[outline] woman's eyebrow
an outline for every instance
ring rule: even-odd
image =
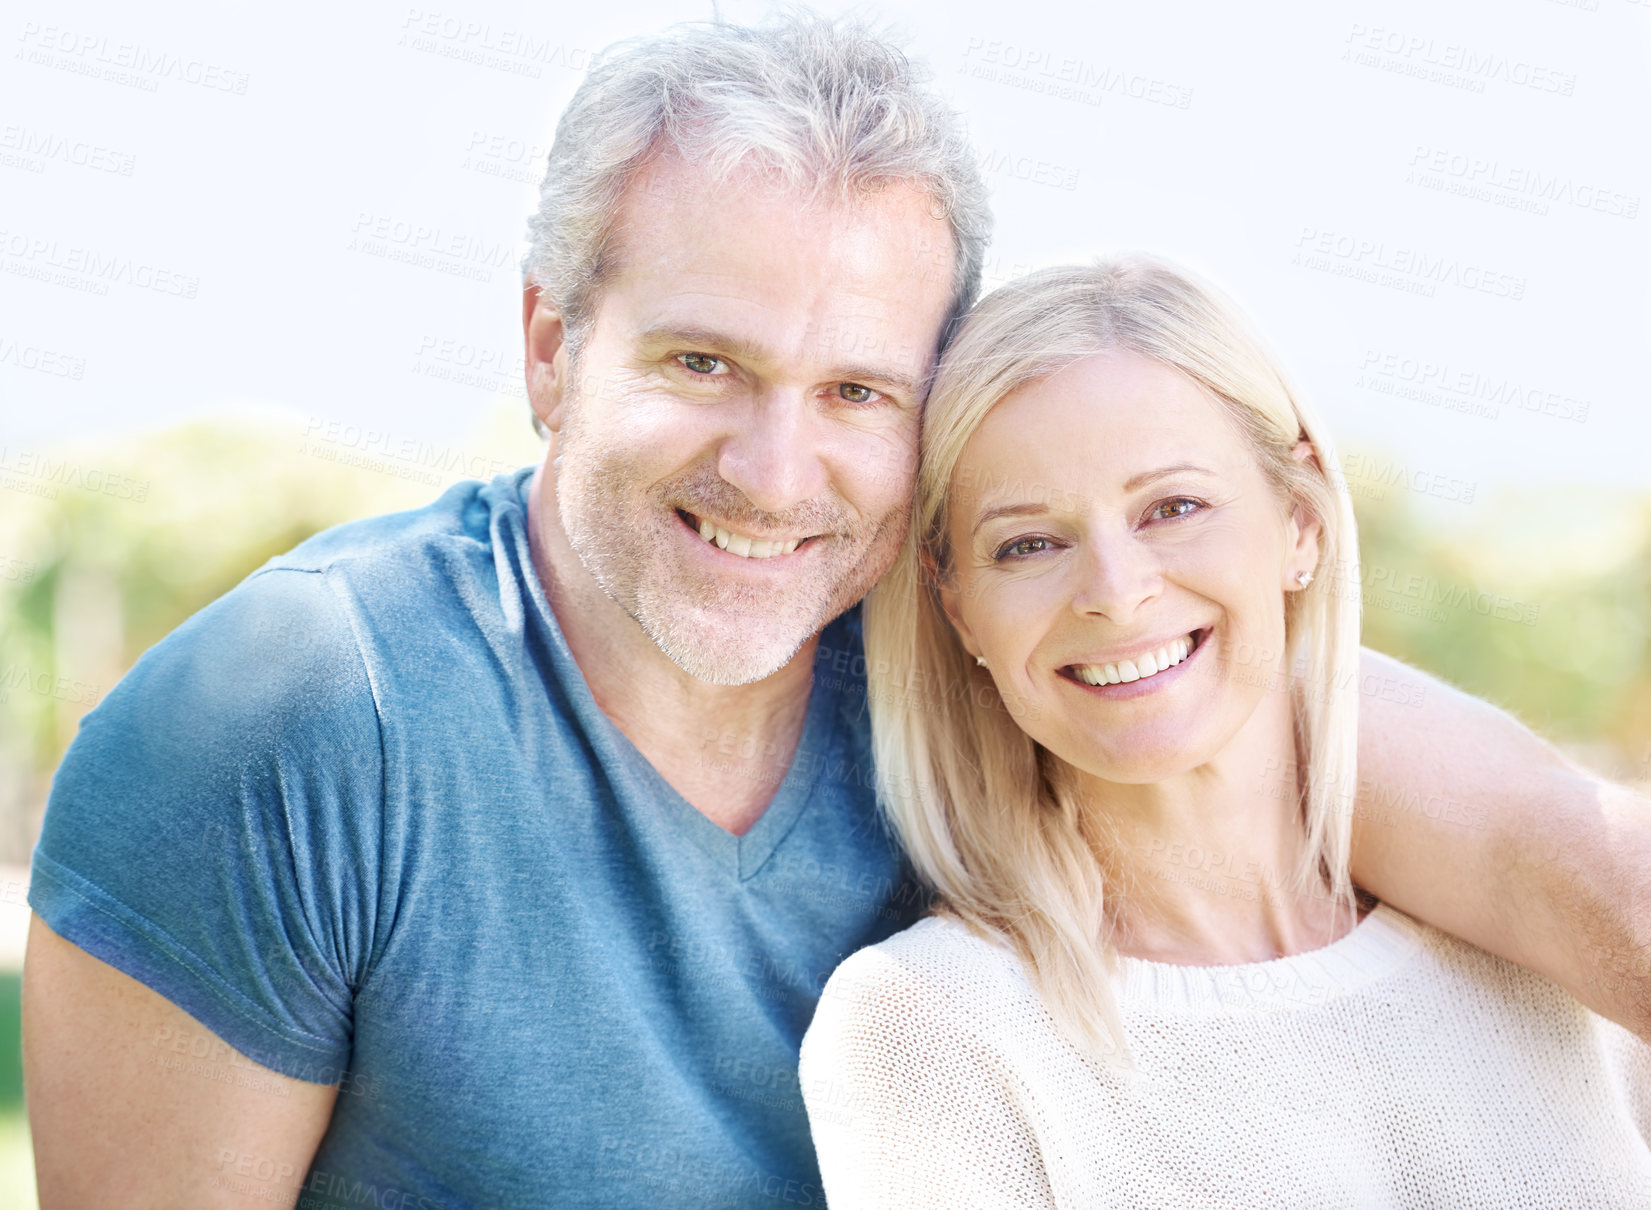
[[[1041,514],[1048,511],[1048,504],[1039,502],[1023,502],[1019,503],[999,505],[988,509],[978,515],[971,530],[971,537],[989,522],[1005,516],[1020,516]]]
[[[1025,501],[1017,503],[994,505],[978,514],[970,532],[972,536],[991,521],[1008,516],[1029,516],[1049,511],[1049,502]],[[1130,492],[1159,479],[1181,472],[1190,472],[1214,477],[1215,472],[1195,464],[1182,462],[1139,473],[1124,484],[1124,492]]]
[[[1186,471],[1213,476],[1215,472],[1191,463],[1179,463],[1140,473],[1133,477],[1124,484],[1124,491],[1129,492],[1156,480],[1177,473]]]

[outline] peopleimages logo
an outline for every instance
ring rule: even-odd
[[[62,377],[77,381],[84,377],[86,362],[85,358],[36,345],[24,344],[0,334],[0,363],[54,377]]]
[[[135,155],[110,149],[101,145],[15,124],[9,124],[0,129],[0,151],[13,152],[24,159],[41,166],[33,171],[43,170],[46,162],[54,160],[76,166],[123,176],[131,176],[135,168]]]
[[[1194,90],[1143,74],[1119,70],[1111,66],[1009,41],[971,37],[966,45],[961,69],[963,73],[1064,99],[1098,106],[1106,94],[1184,110],[1190,108]]]
[[[1573,95],[1577,76],[1526,60],[1397,30],[1355,23],[1347,38],[1343,58],[1359,64],[1482,92],[1487,82],[1499,82],[1567,97]]]
[[[1342,232],[1329,231],[1308,225],[1302,227],[1291,264],[1432,297],[1440,286],[1448,286],[1515,300],[1523,299],[1527,283],[1526,278],[1491,269],[1456,256],[1442,255]]]
[[[1405,183],[1546,215],[1550,202],[1611,216],[1636,219],[1640,208],[1640,197],[1559,173],[1520,164],[1505,164],[1497,159],[1419,144],[1412,153]]]
[[[51,489],[48,498],[56,498],[56,488],[65,487],[140,503],[148,499],[151,485],[148,481],[86,465],[73,459],[25,449],[14,450],[0,445],[0,482],[13,477],[42,485]]]
[[[1509,374],[1492,374],[1439,359],[1421,358],[1370,348],[1365,353],[1355,385],[1390,396],[1412,399],[1445,409],[1497,420],[1503,408],[1578,423],[1586,423],[1592,402],[1567,392],[1530,385]]]
[[[196,275],[182,273],[129,257],[74,245],[64,246],[56,240],[8,230],[0,230],[0,268],[9,273],[98,294],[107,294],[111,282],[187,299],[195,299],[201,281]]]
[[[1368,455],[1347,454],[1342,456],[1339,466],[1332,467],[1329,473],[1333,483],[1348,490],[1350,494],[1379,500],[1385,498],[1387,488],[1396,487],[1450,502],[1472,504],[1478,484],[1474,481],[1463,481],[1438,472],[1412,467],[1403,462]]]
[[[121,41],[60,26],[25,22],[18,39],[22,45],[16,58],[89,76],[140,86],[146,91],[155,91],[159,79],[167,79],[244,96],[250,79],[248,73],[127,41]]]
[[[577,73],[587,71],[593,57],[590,51],[558,40],[438,11],[408,8],[397,45],[425,53],[535,79],[542,78],[546,66]]]

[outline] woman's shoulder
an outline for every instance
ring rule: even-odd
[[[974,933],[963,923],[946,917],[927,917],[901,932],[849,956],[834,971],[823,990],[810,1035],[876,1032],[886,1035],[918,1030],[931,1034],[973,1032],[1000,1015],[1006,1001],[1020,998],[1027,989],[1015,956],[1003,946]]]
[[[891,989],[903,985],[917,986],[942,996],[952,993],[980,994],[982,983],[997,983],[1019,972],[1017,959],[1002,941],[990,940],[955,918],[931,915],[880,942],[855,952],[837,967],[826,986],[827,994],[852,995],[863,989]]]

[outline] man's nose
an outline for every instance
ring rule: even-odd
[[[828,486],[822,447],[825,435],[804,391],[771,390],[754,399],[750,410],[722,444],[717,465],[719,476],[742,492],[756,509],[777,514],[824,494]]]
[[[1162,594],[1163,576],[1161,561],[1152,547],[1121,527],[1091,534],[1080,546],[1076,572],[1078,580],[1072,599],[1072,610],[1082,615],[1100,615],[1115,623],[1124,624],[1133,620],[1143,605]]]

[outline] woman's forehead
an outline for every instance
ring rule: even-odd
[[[1116,479],[1120,487],[1154,470],[1182,464],[1227,474],[1247,460],[1247,448],[1225,405],[1202,386],[1168,365],[1129,351],[1114,351],[1093,356],[1009,393],[987,414],[965,445],[952,476],[953,493],[982,498],[995,483],[1022,481],[1051,490],[1069,488],[1068,480]],[[1026,478],[1041,472],[1049,482]]]

